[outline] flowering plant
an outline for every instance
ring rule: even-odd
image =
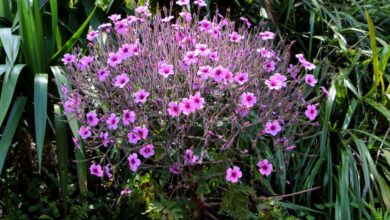
[[[129,195],[134,188],[132,179],[150,172],[156,173],[168,180],[162,188],[168,187],[167,195],[189,196],[186,190],[195,188],[200,181],[218,180],[217,186],[257,181],[274,173],[284,172],[289,154],[295,147],[295,141],[311,132],[318,113],[315,101],[306,99],[317,82],[316,77],[309,72],[316,67],[300,54],[296,55],[297,64],[291,64],[289,46],[275,41],[276,34],[252,25],[246,18],[241,18],[242,26],[217,13],[211,20],[188,11],[189,0],[180,0],[176,3],[184,8],[176,20],[169,12],[152,16],[146,5],[135,8],[136,16],[110,15],[110,23],[103,24],[88,34],[88,49],[85,53],[77,50],[72,54],[66,54],[62,60],[67,68],[72,89],[62,85],[64,111],[69,115],[76,118],[80,123],[79,136],[74,138],[76,145],[84,144],[90,157],[90,174],[115,182],[122,192],[117,195]],[[200,0],[195,2],[199,10],[206,5]],[[274,158],[270,152],[277,152],[279,156]]]

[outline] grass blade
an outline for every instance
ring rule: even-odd
[[[3,47],[5,51],[8,63],[11,66],[13,66],[18,55],[19,50],[21,41],[21,39],[19,36],[13,35],[12,34],[11,28],[0,28],[0,39],[2,43]]]
[[[68,173],[68,152],[67,131],[65,121],[66,119],[64,115],[63,115],[59,106],[54,104],[55,120],[56,143],[58,161],[59,171],[60,184],[62,196],[63,198],[63,202],[65,205],[67,201]]]
[[[14,66],[10,72],[5,75],[2,88],[0,99],[0,107],[1,105],[0,112],[0,126],[1,126],[4,120],[10,104],[11,103],[14,92],[18,78],[21,71],[25,65],[19,64],[15,66]]]
[[[27,99],[26,97],[17,97],[14,104],[7,122],[4,132],[0,141],[0,174],[1,174],[5,161],[10,144],[11,146],[12,140],[20,120],[23,109]]]
[[[380,103],[373,101],[375,100],[369,99],[365,99],[364,101],[375,109],[380,113],[390,122],[390,111],[387,107]]]
[[[48,74],[36,74],[34,80],[34,108],[35,128],[36,138],[37,150],[38,156],[39,170],[41,169],[42,155],[45,137],[46,127],[47,104],[48,81]]]

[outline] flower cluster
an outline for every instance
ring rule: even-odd
[[[318,112],[316,104],[309,100],[305,100],[304,91],[313,90],[318,80],[309,72],[316,67],[300,54],[290,60],[289,48],[275,42],[276,34],[253,26],[248,19],[241,17],[241,27],[218,13],[211,21],[186,11],[191,1],[177,0],[177,5],[182,6],[183,10],[176,19],[172,15],[164,16],[160,15],[152,16],[145,5],[135,9],[136,15],[124,17],[115,14],[108,17],[111,21],[88,33],[88,55],[66,54],[62,60],[68,71],[73,89],[63,86],[65,112],[78,120],[81,126],[74,141],[85,145],[89,154],[95,158],[90,167],[90,173],[95,176],[113,178],[126,170],[137,172],[156,166],[184,179],[191,170],[201,169],[208,164],[217,164],[225,169],[225,180],[236,184],[244,175],[240,167],[240,151],[244,149],[258,160],[256,171],[268,177],[273,172],[281,172],[275,158],[271,158],[262,152],[260,143],[265,143],[277,149],[284,149],[287,154],[296,147],[294,143],[298,137],[288,130],[294,128],[301,136],[310,131],[310,125],[314,125]],[[127,165],[123,166],[124,160],[112,154],[127,155]],[[201,9],[205,6],[204,1],[198,0],[193,3]],[[243,147],[238,141],[244,136],[250,137]],[[225,160],[215,161],[216,155],[226,155]],[[130,192],[126,187],[122,194]],[[113,176],[110,169],[116,169]],[[256,132],[248,133],[254,128]]]

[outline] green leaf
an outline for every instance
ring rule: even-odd
[[[9,65],[9,67],[13,66],[18,55],[19,50],[20,46],[21,40],[20,36],[12,35],[12,33],[11,28],[0,28],[0,39],[3,45],[4,49],[6,53],[7,61]]]
[[[0,76],[4,74],[6,72],[6,68],[7,68],[5,64],[0,64]]]
[[[10,144],[11,145],[13,137],[17,128],[23,109],[27,99],[26,97],[17,97],[14,104],[9,117],[7,123],[5,127],[4,132],[0,141],[0,173],[1,175],[2,171],[5,161]]]
[[[59,58],[68,51],[71,50],[76,43],[79,39],[87,26],[88,26],[89,22],[94,15],[94,14],[96,10],[96,6],[91,13],[84,22],[79,28],[73,35],[65,44],[64,46],[51,57],[51,61],[54,62],[58,61]]]
[[[24,0],[17,0],[19,14],[20,24],[20,30],[22,38],[24,53],[27,63],[32,69],[34,74],[39,73],[46,72],[47,63],[44,33],[43,30],[42,17],[39,6],[39,1],[37,0],[28,1]]]
[[[39,170],[41,169],[42,155],[45,137],[46,127],[47,104],[48,81],[48,74],[36,74],[34,80],[34,109],[35,127],[36,139],[38,158],[39,166]]]
[[[60,183],[61,191],[64,203],[65,205],[67,200],[68,174],[68,150],[67,131],[65,121],[66,119],[59,106],[54,104],[55,120],[56,143],[58,161],[59,171]]]
[[[0,109],[0,126],[1,126],[8,110],[8,108],[12,100],[15,88],[19,75],[21,71],[25,65],[19,64],[14,66],[10,72],[6,73],[4,78],[0,99],[0,104],[1,108]]]
[[[51,46],[54,51],[54,49],[57,44],[58,48],[59,49],[60,49],[62,42],[61,36],[59,32],[58,25],[58,8],[57,1],[55,0],[50,0],[51,16],[52,37],[56,39],[55,41],[51,41],[53,42]],[[49,52],[52,53],[52,51]]]
[[[88,191],[87,188],[87,164],[85,160],[85,151],[84,147],[82,143],[80,143],[80,148],[75,150],[76,152],[76,157],[77,161],[78,161],[76,165],[77,169],[79,185],[81,192],[85,193]],[[62,99],[64,98],[61,89],[62,85],[66,85],[68,88],[72,88],[67,78],[62,74],[62,69],[58,66],[52,66],[51,69],[55,78],[57,86],[58,91]],[[78,135],[79,124],[75,118],[70,116],[67,116],[67,120],[69,124],[72,131],[74,137],[80,140],[79,133]]]
[[[390,122],[390,111],[387,107],[382,104],[375,101],[371,99],[364,99],[365,102],[370,105],[380,113]]]

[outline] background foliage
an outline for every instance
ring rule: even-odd
[[[259,215],[264,219],[283,218],[291,214],[298,218],[347,219],[385,219],[389,217],[390,201],[390,140],[389,136],[390,126],[390,77],[388,61],[390,56],[390,7],[385,1],[365,0],[339,0],[335,1],[307,0],[208,0],[208,13],[219,8],[221,14],[229,13],[236,21],[242,16],[249,18],[252,23],[266,22],[270,29],[276,31],[281,39],[295,42],[293,49],[297,52],[303,51],[308,58],[316,60],[317,67],[315,74],[330,93],[321,108],[321,132],[302,140],[285,177],[272,178],[267,189],[274,191],[275,195],[264,199],[257,209],[260,213],[251,213],[246,200],[235,200],[234,198],[249,198],[254,195],[253,189],[232,187],[221,201],[216,201],[213,208],[219,216],[242,217],[244,213]],[[59,65],[59,58],[76,44],[83,45],[88,26],[94,28],[107,20],[107,15],[114,13],[132,13],[135,2],[131,0],[63,1],[48,1],[0,0],[0,63],[0,132],[0,215],[10,219],[21,219],[31,217],[45,219],[58,218],[65,215],[75,219],[108,217],[107,210],[113,218],[161,218],[174,219],[185,218],[189,210],[194,210],[188,202],[148,194],[148,189],[159,186],[152,177],[139,177],[133,184],[139,186],[139,191],[134,191],[131,199],[122,198],[119,202],[108,186],[101,186],[98,179],[88,179],[86,166],[83,162],[83,148],[75,151],[70,138],[78,125],[66,119],[58,105],[59,99],[55,81],[64,82],[60,68],[51,66]],[[169,6],[169,0],[151,0],[150,7],[155,11],[164,6]],[[207,193],[210,183],[198,185],[199,192]],[[287,179],[291,184],[284,184]]]

